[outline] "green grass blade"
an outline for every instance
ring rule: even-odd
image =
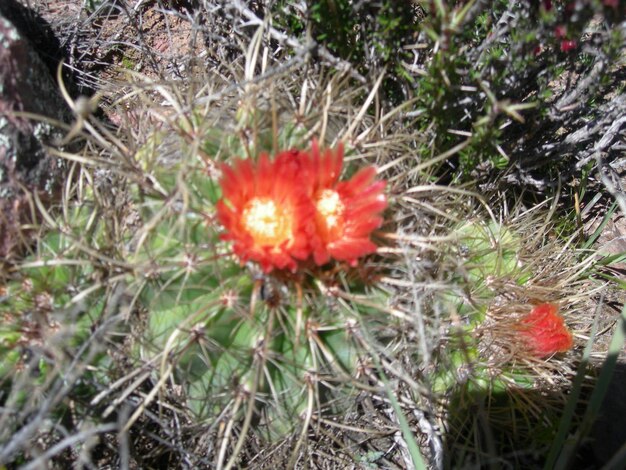
[[[573,439],[566,443],[553,468],[557,470],[569,468],[574,452],[582,438],[587,435],[593,424],[598,414],[607,391],[620,353],[624,345],[625,338],[626,318],[626,307],[624,305],[610,344],[608,353],[591,396],[590,401],[580,426]]]
[[[609,209],[605,215],[601,223],[587,241],[583,244],[582,248],[587,249],[592,246],[599,237],[602,232],[603,232],[605,227],[611,219],[613,214],[617,208],[617,204],[618,203],[614,202]]]
[[[571,425],[572,420],[577,406],[590,357],[597,332],[598,323],[600,316],[600,310],[604,300],[602,298],[597,308],[590,336],[583,353],[582,359],[573,382],[572,391],[569,397],[559,424],[557,434],[552,444],[544,466],[544,470],[550,470],[555,468],[555,463],[566,441]]]
[[[427,468],[418,444],[404,415],[399,403],[395,397],[386,377],[385,375],[381,370],[380,375],[381,380],[384,384],[385,390],[392,406],[397,416],[401,431],[406,442],[415,470],[426,470]]]

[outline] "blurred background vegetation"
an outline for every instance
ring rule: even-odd
[[[621,391],[623,332],[624,210],[623,180],[626,122],[625,1],[613,0],[543,1],[539,2],[346,0],[303,1],[131,0],[30,0],[28,18],[51,29],[59,40],[65,98],[75,113],[72,123],[46,121],[71,137],[48,145],[49,155],[67,163],[67,172],[54,188],[28,191],[28,214],[15,249],[0,266],[0,468],[270,468],[470,468],[488,466],[523,468],[596,468],[624,463],[625,432],[605,418],[620,408],[601,408]],[[381,250],[352,269],[337,264],[291,276],[262,274],[254,264],[239,265],[220,238],[213,207],[220,197],[219,164],[288,148],[309,148],[313,136],[327,146],[345,142],[347,173],[374,163],[388,183],[387,221],[375,238]],[[547,358],[533,358],[515,333],[519,321],[537,303],[556,303],[575,338],[574,350]]]

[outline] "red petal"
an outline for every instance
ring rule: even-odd
[[[349,206],[346,212],[346,217],[348,221],[357,221],[363,219],[367,220],[380,214],[387,207],[386,201],[375,200],[363,205],[355,204],[354,209]]]
[[[236,224],[236,214],[231,210],[228,207],[221,199],[216,206],[216,213],[218,220],[225,228],[229,229],[233,228]]]
[[[353,195],[357,195],[364,191],[368,186],[372,182],[376,176],[376,170],[373,166],[369,166],[362,169],[358,172],[348,181],[344,182],[338,187],[338,191],[344,191],[349,194]]]
[[[386,181],[376,181],[359,193],[358,196],[361,198],[378,197],[382,195],[384,196],[384,190],[386,185]]]
[[[545,357],[560,352],[564,352],[570,349],[573,345],[573,338],[571,333],[565,324],[562,316],[558,314],[558,306],[550,303],[545,303],[536,306],[528,315],[521,320],[522,334],[525,341],[534,354],[540,357]]]
[[[368,239],[361,238],[359,239],[344,239],[333,242],[328,245],[328,251],[332,257],[338,260],[350,261],[365,255],[373,253],[377,250],[377,246]]]
[[[343,144],[339,143],[337,147],[334,151],[329,149],[328,152],[330,161],[330,171],[328,177],[330,178],[329,185],[334,186],[341,174],[343,163]]]
[[[330,261],[330,255],[328,251],[324,248],[322,247],[314,251],[313,255],[314,257],[314,261],[318,266],[322,266]]]
[[[352,238],[358,238],[369,237],[373,230],[377,229],[381,226],[384,221],[382,217],[374,217],[368,220],[350,221],[346,226],[345,231],[346,236]]]

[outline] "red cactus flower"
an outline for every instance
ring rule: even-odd
[[[265,272],[271,272],[274,268],[295,270],[297,266],[296,259],[305,259],[310,255],[309,242],[314,228],[311,221],[314,216],[313,209],[306,190],[299,178],[298,150],[293,150],[280,153],[272,162],[265,153],[261,155],[256,163],[249,160],[237,160],[232,167],[225,165],[221,167],[223,175],[221,183],[224,198],[217,203],[217,217],[226,230],[221,239],[233,241],[233,250],[242,262],[252,260],[258,262]]]
[[[356,264],[358,258],[376,251],[377,247],[370,239],[371,232],[381,226],[383,220],[380,214],[388,205],[384,194],[385,182],[376,180],[376,169],[371,166],[362,169],[349,180],[340,182],[339,178],[343,163],[343,148],[341,144],[335,149],[326,149],[321,156],[317,142],[313,140],[311,154],[300,153],[302,170],[309,183],[310,197],[315,210],[314,217],[316,233],[312,241],[313,261],[318,265],[323,265],[331,259],[348,262],[352,265]]]
[[[563,318],[558,312],[558,306],[551,303],[544,303],[534,307],[530,313],[523,318],[520,323],[520,330],[524,342],[536,357],[546,357],[559,352],[565,352],[572,348],[573,344],[573,338],[572,334],[565,324]]]
[[[243,263],[249,259],[258,262],[266,273],[276,269],[298,269],[298,260],[305,260],[312,254],[316,265],[322,265],[334,259],[355,265],[358,258],[376,251],[377,247],[370,239],[371,233],[383,223],[381,212],[386,208],[387,202],[384,194],[385,182],[376,180],[376,169],[370,166],[358,171],[349,181],[339,181],[343,163],[343,148],[340,144],[335,150],[327,149],[322,156],[317,143],[314,139],[311,152],[293,150],[282,152],[272,161],[263,153],[256,164],[248,160],[237,160],[233,166],[222,165],[223,176],[221,183],[224,198],[217,203],[217,217],[227,232],[221,238],[233,242],[233,250]]]

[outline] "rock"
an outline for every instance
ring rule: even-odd
[[[11,258],[24,238],[20,228],[31,212],[28,200],[28,192],[37,190],[43,200],[51,199],[65,170],[65,162],[50,155],[45,147],[63,138],[64,133],[45,120],[30,119],[14,114],[18,112],[28,112],[66,122],[71,122],[71,112],[61,96],[50,70],[52,64],[44,62],[25,34],[36,36],[39,26],[36,22],[27,24],[29,16],[22,5],[12,0],[2,0],[0,8],[0,260]],[[8,18],[19,18],[20,28]],[[42,32],[39,39],[47,33]]]

